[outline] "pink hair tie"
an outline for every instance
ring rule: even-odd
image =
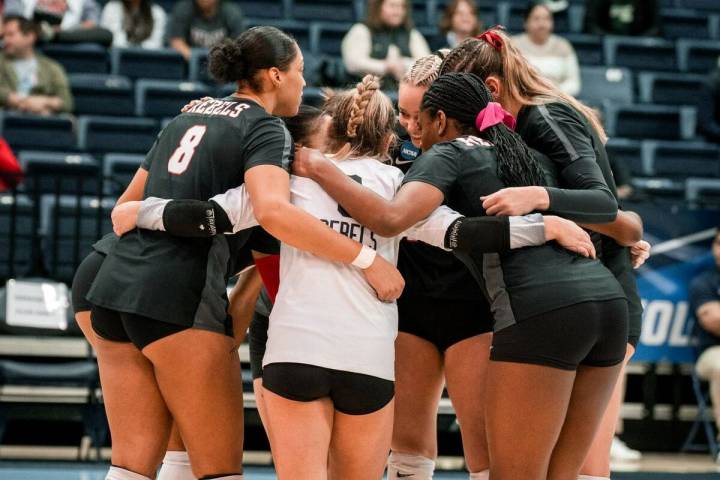
[[[503,123],[510,129],[514,131],[516,124],[516,120],[510,113],[503,109],[499,103],[495,102],[490,102],[487,106],[478,113],[475,124],[477,129],[481,132],[493,126]]]

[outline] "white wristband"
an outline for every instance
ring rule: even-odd
[[[374,261],[376,256],[376,251],[371,248],[367,246],[363,245],[357,257],[353,260],[352,265],[364,270],[370,267]]]

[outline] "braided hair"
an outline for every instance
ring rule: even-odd
[[[434,117],[438,111],[444,111],[446,118],[451,118],[458,122],[460,130],[468,134],[475,134],[493,144],[497,155],[498,177],[507,187],[546,185],[542,167],[521,137],[502,123],[479,132],[475,126],[478,113],[493,101],[492,95],[479,77],[469,73],[449,73],[438,78],[424,95],[421,110],[427,112]]]
[[[387,96],[380,91],[380,81],[378,77],[371,75],[366,75],[357,85],[355,89],[340,92],[332,96],[326,103],[326,112],[332,111],[332,121],[328,135],[328,150],[337,153],[349,149],[348,155],[355,156],[382,157],[387,155],[388,140],[394,133],[394,127],[396,120],[393,104]]]
[[[415,61],[411,67],[403,77],[402,82],[413,86],[424,87],[428,87],[432,82],[436,80],[439,75],[439,70],[444,58],[451,51],[447,49],[441,49],[430,55],[422,57]]]

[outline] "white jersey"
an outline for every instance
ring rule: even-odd
[[[386,303],[379,300],[359,269],[351,265],[328,261],[282,243],[280,265],[280,288],[270,317],[268,339],[263,365],[281,362],[303,363],[333,369],[370,375],[394,381],[394,343],[398,329],[397,308],[395,303]],[[374,249],[391,264],[396,264],[401,236],[390,238],[380,236],[351,218],[318,184],[306,178],[291,177],[292,203],[308,212],[338,232]],[[338,163],[338,167],[355,180],[388,200],[393,198],[402,181],[402,172],[397,168],[383,164],[373,159],[356,159]],[[442,246],[445,232],[451,223],[461,215],[443,208],[405,234],[410,237]]]

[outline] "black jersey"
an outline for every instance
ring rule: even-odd
[[[418,241],[403,239],[400,244],[397,267],[403,276],[406,284],[402,295],[452,300],[476,300],[480,302],[487,302],[468,270],[461,261],[451,253]],[[405,173],[411,168],[414,161],[421,153],[420,149],[414,146],[406,134],[401,136],[390,154],[391,164],[397,167]]]
[[[135,229],[121,238],[104,263],[88,297],[96,305],[124,312],[133,313],[176,324],[203,328],[203,321],[217,323],[227,310],[226,277],[232,270],[231,255],[238,250],[249,236],[249,232],[239,232],[237,237],[217,236],[210,238],[178,238],[162,232]],[[209,100],[176,117],[161,133],[142,166],[149,171],[144,197],[205,200],[242,184],[246,170],[259,165],[274,165],[288,170],[292,145],[291,137],[281,120],[268,114],[256,102],[232,96],[221,100]]]
[[[553,242],[543,246],[518,249],[502,254],[473,255],[469,260],[468,265],[484,288],[488,296],[495,321],[496,331],[528,318],[560,308],[587,301],[600,301],[625,297],[621,287],[609,271],[597,260],[590,259],[568,252]],[[485,215],[480,198],[506,187],[497,175],[498,168],[494,148],[479,138],[469,136],[437,144],[417,159],[413,167],[405,177],[404,182],[420,181],[433,185],[442,191],[448,206],[469,217]]]
[[[585,117],[568,104],[559,102],[523,107],[518,115],[516,131],[529,146],[545,154],[557,165],[560,172],[558,183],[559,188],[579,190],[574,192],[549,189],[550,199],[550,211],[566,218],[588,223],[609,213],[602,198],[603,192],[608,192],[617,203],[616,186],[604,144]],[[629,313],[629,336],[640,336],[642,306],[631,262],[630,250],[605,235],[592,234],[598,256],[606,267],[616,276],[627,296]],[[589,210],[593,212],[591,219],[584,214]],[[579,213],[578,205],[582,206],[583,213]]]

